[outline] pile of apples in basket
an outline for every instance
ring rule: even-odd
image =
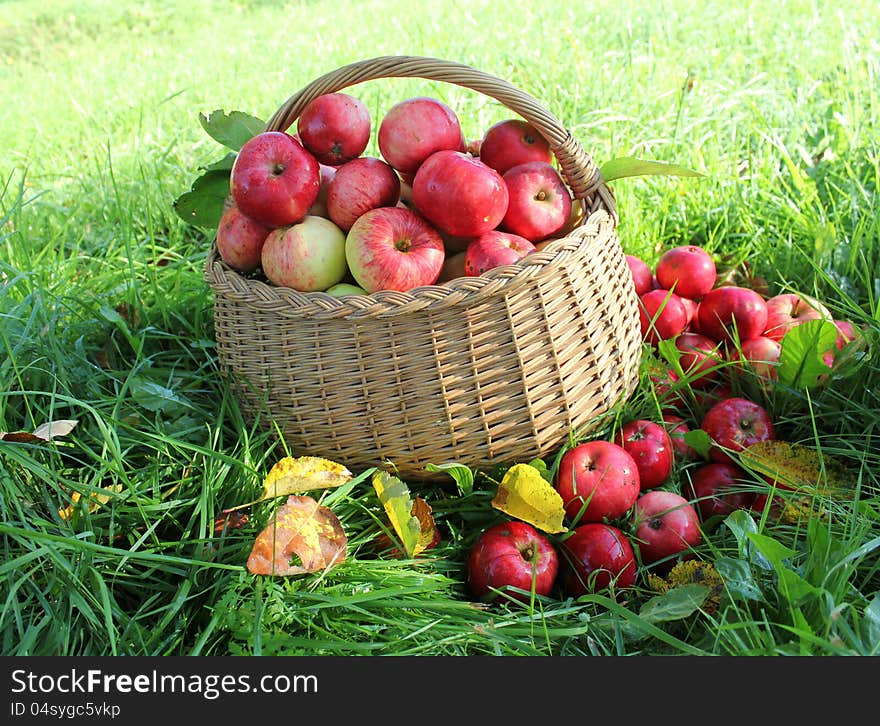
[[[466,141],[459,118],[447,104],[430,97],[411,97],[392,106],[379,122],[376,139],[380,157],[365,155],[373,128],[367,105],[349,93],[326,93],[309,102],[297,120],[295,133],[265,130],[249,139],[240,149],[230,174],[230,203],[221,217],[216,234],[217,253],[229,266],[245,274],[260,274],[273,284],[303,292],[323,291],[333,295],[373,293],[382,290],[404,291],[468,275],[473,277],[499,265],[511,264],[569,232],[579,222],[583,210],[556,169],[549,143],[525,120],[507,117],[488,128],[482,138]]]

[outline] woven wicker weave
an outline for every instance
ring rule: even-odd
[[[588,433],[599,418],[631,392],[637,380],[641,343],[635,289],[616,233],[617,215],[614,200],[594,163],[568,131],[538,101],[507,82],[461,64],[432,58],[391,56],[356,62],[320,77],[286,101],[265,126],[267,130],[288,130],[311,99],[366,81],[392,77],[416,77],[464,86],[495,99],[528,121],[549,141],[562,175],[585,211],[584,220],[569,235],[512,265],[406,292],[384,291],[365,296],[334,297],[323,293],[301,293],[240,275],[225,264],[212,244],[204,274],[215,295],[214,319],[218,355],[247,417],[280,430],[294,455],[324,456],[356,469],[391,463],[402,477],[431,479],[424,466],[454,461],[479,469],[551,455],[573,432]]]

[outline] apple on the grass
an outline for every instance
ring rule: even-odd
[[[534,242],[553,236],[565,226],[571,214],[572,204],[571,193],[557,171],[551,164],[541,161],[533,161],[513,166],[503,174],[503,179],[508,191],[508,203],[506,212],[501,221],[502,228]]]
[[[647,419],[634,419],[624,424],[614,437],[614,442],[620,446],[631,455],[637,466],[641,490],[651,489],[659,486],[667,480],[672,471],[674,460],[674,447],[670,436],[666,429],[658,423]]]
[[[244,214],[269,227],[280,227],[294,224],[302,219],[316,200],[320,189],[320,168],[318,160],[292,136],[284,132],[268,131],[255,135],[243,144],[236,157],[230,173],[230,194],[235,204]]]
[[[742,483],[748,477],[741,467],[729,462],[708,462],[689,472],[690,480],[684,487],[685,492],[693,501],[703,521],[715,516],[725,516],[738,509],[749,509],[753,503],[754,493],[743,488]]]
[[[832,315],[824,305],[811,297],[797,293],[783,293],[771,297],[766,300],[766,305],[768,313],[763,335],[777,341],[781,341],[785,334],[792,328],[806,321],[822,319],[832,321]]]
[[[749,446],[763,441],[776,440],[775,428],[772,418],[767,410],[758,403],[742,397],[732,396],[716,403],[708,409],[702,419],[700,428],[705,431],[713,442],[708,454],[711,460],[723,463],[735,463],[727,452],[740,452]]]
[[[690,431],[690,427],[682,416],[667,411],[662,414],[662,419],[669,435],[673,446],[675,460],[679,460],[683,461],[696,459],[698,455],[695,449],[688,444],[685,439],[685,435]]]
[[[838,333],[835,343],[835,348],[839,351],[844,349],[848,344],[857,340],[860,334],[858,328],[851,321],[844,319],[834,319],[833,322],[837,329]]]
[[[640,492],[640,483],[638,467],[632,456],[622,447],[608,440],[599,439],[581,443],[565,452],[561,458],[554,486],[562,498],[567,518],[574,523],[600,522],[605,519],[612,520],[624,515],[635,502]]]
[[[494,124],[487,129],[479,145],[479,157],[487,164],[503,175],[507,170],[519,164],[535,161],[551,164],[553,156],[549,143],[531,124],[521,119],[504,119]]]
[[[637,573],[637,563],[631,542],[620,529],[612,525],[594,522],[580,525],[561,543],[559,554],[559,577],[565,594],[571,597],[577,597],[602,591],[610,586],[617,590],[631,587],[635,584]]]
[[[497,230],[489,230],[471,241],[465,250],[464,267],[464,275],[469,276],[478,276],[489,270],[502,265],[513,264],[536,250],[535,246],[527,239],[518,235]]]
[[[626,254],[625,257],[631,272],[637,296],[640,296],[653,289],[653,273],[649,265],[642,259],[636,255]]]
[[[642,338],[654,347],[660,340],[673,339],[683,332],[687,324],[687,311],[679,296],[669,290],[661,289],[654,289],[639,296],[639,318]]]
[[[744,341],[762,335],[766,328],[768,314],[767,303],[761,294],[750,288],[728,285],[714,288],[704,295],[700,301],[697,312],[697,328],[702,334],[719,341],[729,342]]]
[[[357,157],[365,150],[369,142],[371,131],[371,119],[369,109],[361,100],[345,93],[337,92],[320,95],[311,101],[300,114],[297,123],[297,131],[302,144],[323,164],[337,166]]]
[[[716,382],[719,376],[719,365],[723,357],[720,351],[720,343],[699,333],[685,331],[675,337],[674,344],[680,354],[679,363],[690,385],[696,388],[704,388]]]
[[[716,282],[717,272],[713,257],[708,251],[698,245],[681,245],[672,248],[663,253],[655,265],[655,274],[659,285],[665,289],[672,290],[681,297],[696,300],[700,299],[713,288]]]
[[[459,119],[451,108],[439,100],[427,97],[415,97],[398,102],[389,109],[380,122],[377,134],[377,144],[382,158],[403,175],[413,175],[424,161],[435,152],[442,150],[461,150],[466,148]],[[412,178],[403,180],[411,182]]]
[[[216,234],[217,249],[221,259],[231,267],[241,272],[247,273],[255,271],[260,266],[262,249],[271,228],[245,215],[233,204],[224,211],[220,218]]]
[[[418,286],[434,284],[440,273],[445,257],[443,242],[438,232],[423,217],[408,209],[400,207],[379,207],[368,211],[359,217],[345,237],[345,257],[352,275],[357,284],[369,293],[384,290],[406,291]]]
[[[395,206],[400,198],[401,184],[399,176],[388,163],[375,157],[362,156],[346,162],[339,166],[328,188],[326,205],[329,218],[346,233],[358,218],[367,211],[379,207]]]
[[[681,495],[668,490],[655,489],[642,494],[635,503],[632,521],[635,542],[644,564],[652,564],[685,554],[702,543],[702,537],[699,516],[695,507]]]
[[[730,354],[733,360],[739,360],[748,365],[757,376],[769,380],[775,380],[777,376],[776,370],[781,353],[782,346],[780,342],[767,336],[757,336],[742,343],[739,349],[731,349]]]
[[[547,596],[552,591],[559,570],[559,558],[556,550],[549,538],[530,524],[519,521],[511,521],[494,525],[481,533],[469,551],[466,567],[466,584],[473,597],[482,600],[495,600],[502,596],[496,590],[522,602],[528,602],[533,591],[536,596]]]
[[[331,221],[322,217],[306,215],[301,221],[291,226],[275,228],[268,235],[262,248],[261,265],[266,278],[275,285],[292,288],[301,292],[323,291],[341,281],[348,272],[345,251],[346,238],[342,230]]]
[[[497,227],[504,217],[508,207],[509,196],[507,187],[501,175],[478,159],[465,153],[453,150],[442,150],[434,153],[423,162],[416,173],[412,185],[414,206],[424,217],[441,231],[450,235],[465,237],[475,237]]]

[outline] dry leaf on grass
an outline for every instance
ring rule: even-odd
[[[62,437],[68,435],[78,423],[78,420],[58,420],[44,423],[31,432],[17,431],[19,432],[0,432],[0,441],[23,443],[29,443],[41,441],[49,441],[55,438]]]

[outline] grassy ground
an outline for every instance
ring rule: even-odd
[[[52,442],[0,443],[0,650],[5,654],[553,654],[877,654],[880,637],[880,501],[880,366],[876,355],[880,323],[880,97],[880,40],[873,1],[764,3],[623,2],[508,4],[480,1],[415,3],[407,16],[392,2],[85,2],[13,0],[0,5],[0,295],[0,431],[30,431],[49,420],[76,419],[74,431]],[[692,242],[754,268],[775,292],[793,288],[814,294],[863,328],[868,346],[825,385],[808,391],[762,393],[785,440],[805,444],[844,464],[852,485],[845,497],[811,500],[831,515],[784,521],[751,516],[711,530],[699,554],[726,567],[726,587],[717,609],[666,597],[659,609],[645,581],[625,598],[541,599],[531,607],[477,607],[462,589],[464,553],[480,528],[493,519],[491,483],[481,482],[466,496],[449,487],[425,490],[445,537],[440,547],[415,560],[378,559],[369,544],[382,528],[368,483],[330,500],[349,536],[350,558],[320,577],[256,578],[243,569],[247,553],[272,507],[256,505],[246,527],[216,535],[212,524],[222,509],[255,499],[268,470],[283,452],[243,418],[218,369],[213,341],[211,295],[201,275],[210,235],[181,221],[170,206],[203,166],[223,154],[197,123],[200,111],[240,110],[265,118],[311,78],[352,60],[402,52],[463,61],[508,80],[545,102],[599,162],[625,155],[676,162],[705,172],[704,179],[628,179],[616,185],[623,248],[652,262],[669,245]],[[375,113],[415,91],[442,96],[459,111],[471,137],[505,112],[464,89],[396,80],[361,89]],[[103,507],[63,521],[57,513],[71,493],[117,486],[119,494]],[[625,416],[657,414],[647,381],[626,405]],[[688,473],[680,464],[669,487],[678,488]],[[764,536],[759,548],[743,534],[751,527]]]

